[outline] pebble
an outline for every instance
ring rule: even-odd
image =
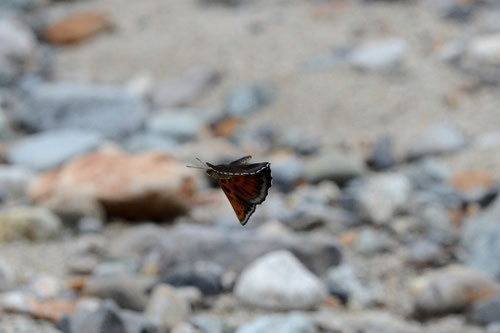
[[[160,327],[156,325],[142,313],[128,310],[120,310],[120,316],[126,328],[125,333],[161,333],[162,331]]]
[[[169,271],[161,277],[161,282],[172,285],[176,287],[189,286],[197,287],[204,295],[214,295],[222,293],[224,289],[221,281],[224,270],[222,267],[215,263],[204,261],[200,261],[190,265],[179,266]]]
[[[327,272],[326,281],[330,294],[337,296],[343,302],[348,302],[352,308],[368,308],[382,303],[384,295],[384,290],[381,284],[377,280],[363,281],[359,278],[353,266],[344,263],[336,267],[333,267]]]
[[[358,189],[359,193],[357,199],[361,216],[370,222],[376,225],[382,225],[390,223],[392,218],[398,213],[403,212],[408,208],[410,196],[412,192],[411,183],[405,175],[397,173],[387,173],[368,178],[364,184]]]
[[[418,206],[417,215],[419,219],[420,226],[427,239],[436,243],[446,245],[452,244],[457,238],[457,231],[450,218],[448,211],[440,204],[427,204]]]
[[[139,99],[127,93],[124,89],[114,86],[65,82],[51,83],[42,82],[33,84],[27,88],[22,102],[19,107],[14,110],[13,120],[22,125],[35,131],[45,131],[57,129],[75,129],[95,131],[107,138],[120,139],[132,134],[141,129],[145,121],[147,109],[145,104]]]
[[[432,155],[437,155],[455,152],[464,148],[467,144],[467,140],[463,133],[455,126],[447,124],[435,124],[425,129],[416,137],[411,141],[407,148],[407,159],[414,159]]]
[[[390,69],[401,63],[405,58],[408,51],[408,45],[406,41],[398,38],[389,38],[384,40],[368,42],[356,48],[349,54],[348,59],[349,63],[356,68],[364,70],[377,71]]]
[[[369,256],[388,251],[393,247],[393,243],[391,237],[386,233],[382,231],[371,229],[365,229],[360,232],[354,244],[355,250],[360,254]]]
[[[68,317],[63,318],[58,324],[58,326],[63,333],[77,333],[81,332],[90,333],[98,333],[102,332],[119,333],[128,332],[124,322],[120,316],[119,309],[112,301],[106,301],[95,310],[91,311],[80,310]]]
[[[285,192],[292,190],[294,186],[298,183],[303,174],[304,162],[296,156],[287,154],[287,155],[278,156],[274,157],[269,160],[272,166],[273,187],[276,187],[280,189]]]
[[[367,160],[367,165],[372,169],[377,171],[390,169],[395,166],[397,162],[393,150],[393,140],[389,137],[384,137],[379,140],[373,145],[372,150]]]
[[[229,92],[225,98],[224,107],[227,114],[234,117],[245,117],[254,113],[266,105],[272,102],[276,94],[276,87],[270,83],[259,83],[261,84],[245,85],[241,85],[236,87]]]
[[[309,318],[305,314],[291,312],[293,313],[278,315],[269,315],[260,317],[236,330],[235,333],[266,333],[270,332],[277,333],[316,333],[318,330]]]
[[[479,301],[499,292],[500,286],[495,280],[479,272],[463,266],[457,265],[453,265],[432,271],[414,279],[410,284],[410,289],[413,295],[414,310],[417,315],[424,316],[432,316],[461,311]]]
[[[163,136],[172,140],[180,142],[194,140],[199,135],[203,125],[199,115],[193,112],[187,112],[175,110],[170,110],[167,112],[157,113],[148,119],[146,126],[147,130],[151,133]]]
[[[325,151],[310,158],[305,161],[303,178],[310,183],[316,183],[325,180],[331,180],[337,183],[344,183],[351,179],[362,176],[365,172],[365,166],[362,160],[358,157],[351,154],[347,154],[339,151]]]
[[[40,207],[18,206],[13,206],[0,211],[0,240],[5,241],[24,240],[41,241],[54,239],[60,236],[62,223],[58,217],[48,210]]]
[[[190,68],[176,77],[158,86],[153,93],[152,99],[154,104],[157,109],[161,109],[165,108],[174,107],[186,106],[194,102],[210,88],[218,83],[222,75],[218,70],[205,66],[199,65]]]
[[[267,254],[257,259],[242,272],[236,284],[234,293],[236,297],[246,304],[270,310],[283,310],[302,309],[306,310],[317,306],[323,302],[326,297],[326,288],[318,278],[306,269],[300,261],[291,253],[287,251],[275,251]]]
[[[176,290],[171,286],[164,284],[160,284],[153,289],[152,294],[145,310],[145,315],[154,323],[164,329],[168,329],[177,324],[186,320],[190,314],[190,306],[185,300],[177,295]]]
[[[467,56],[471,57],[473,61],[477,62],[480,64],[495,66],[500,66],[500,33],[494,33],[480,36],[473,39],[469,44],[466,51]]]
[[[214,316],[206,314],[202,314],[191,318],[190,321],[193,326],[199,330],[204,333],[223,333],[225,332],[223,323],[218,319]]]
[[[89,280],[84,289],[84,294],[95,296],[104,299],[112,299],[122,308],[138,311],[143,311],[147,301],[145,293],[145,287],[138,277],[125,275],[110,275],[106,276],[94,276]]]
[[[101,139],[98,134],[91,132],[79,130],[55,130],[29,136],[14,143],[7,151],[7,158],[10,163],[28,168],[33,170],[42,171],[54,169],[75,158],[97,148],[101,143]]]
[[[500,294],[476,303],[475,303],[471,311],[471,319],[476,323],[482,325],[489,325],[495,323],[500,324]]]
[[[434,242],[425,239],[413,243],[410,248],[410,252],[408,256],[408,261],[413,265],[419,268],[429,266],[440,266],[445,264],[449,259],[449,257],[442,246]]]
[[[35,176],[33,172],[23,167],[10,165],[0,165],[0,188],[5,194],[5,200],[16,202],[23,202],[27,201],[27,190],[31,182],[34,180]]]

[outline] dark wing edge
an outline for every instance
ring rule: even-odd
[[[260,193],[255,199],[251,199],[249,202],[255,205],[257,204],[261,204],[266,198],[268,194],[269,189],[272,185],[272,176],[271,174],[270,163],[267,163],[265,167],[256,173],[258,174],[263,172],[262,179],[262,184]]]

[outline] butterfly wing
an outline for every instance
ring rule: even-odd
[[[241,174],[232,176],[228,178],[219,178],[218,182],[221,188],[230,202],[241,224],[245,225],[250,217],[254,212],[257,204],[261,204],[265,199],[272,182],[271,172],[269,163],[259,163],[260,167],[255,172],[251,173],[242,172]]]
[[[229,163],[229,165],[233,165],[232,166],[236,165],[247,164],[248,162],[252,157],[253,156],[248,155],[246,156],[245,156]]]

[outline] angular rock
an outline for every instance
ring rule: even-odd
[[[333,151],[325,151],[305,161],[303,178],[309,182],[316,183],[325,180],[331,180],[338,183],[344,183],[353,178],[361,176],[365,171],[365,167],[363,161],[357,157],[352,155]]]
[[[311,320],[303,314],[297,313],[292,313],[288,314],[263,316],[237,329],[235,333],[307,333],[316,333],[318,330]]]
[[[377,225],[385,224],[389,223],[392,217],[396,214],[407,209],[411,192],[411,184],[407,177],[401,174],[393,173],[385,173],[368,179],[365,184],[358,189],[359,194],[357,199],[359,208],[362,216],[368,221]]]
[[[14,110],[13,119],[26,128],[36,131],[43,131],[57,129],[77,129],[95,131],[107,138],[120,139],[141,129],[146,117],[146,105],[139,99],[129,94],[125,90],[112,86],[61,82],[59,83],[36,83],[28,88],[20,106]]]
[[[47,240],[56,238],[61,234],[62,224],[58,217],[46,209],[38,207],[18,206],[14,206],[0,210],[0,241],[27,240],[31,240],[36,241]]]
[[[96,35],[101,32],[106,31],[111,29],[113,25],[107,13],[96,11],[90,11],[88,12],[82,12],[71,14],[56,22],[51,23],[45,28],[44,35],[45,39],[51,44],[60,46],[74,44],[88,39]]]
[[[225,110],[230,116],[239,117],[243,117],[248,116],[259,110],[259,109],[268,104],[273,100],[276,93],[276,89],[274,85],[269,83],[260,83],[262,84],[246,85],[242,85],[235,88],[229,92],[225,100]]]
[[[39,171],[44,171],[56,168],[62,165],[66,162],[97,148],[101,144],[101,139],[99,135],[93,132],[77,130],[56,130],[33,135],[20,140],[10,146],[7,152],[7,158],[10,163],[22,166],[31,169]]]
[[[407,42],[401,39],[395,38],[390,38],[385,40],[369,42],[354,49],[349,55],[349,61],[352,66],[359,69],[376,71],[389,69],[401,63],[406,55],[408,47]]]
[[[455,152],[465,147],[467,143],[467,141],[463,133],[455,127],[447,124],[436,124],[427,128],[410,143],[407,149],[407,159],[414,159],[424,157],[430,155],[437,155]]]
[[[493,279],[479,272],[463,266],[455,265],[430,272],[413,280],[410,287],[414,296],[414,311],[417,316],[429,316],[440,315],[465,310],[476,302],[490,297],[500,292],[500,285]]]
[[[167,82],[159,86],[153,94],[153,103],[157,109],[158,108],[186,106],[194,102],[198,98],[207,90],[218,82],[221,76],[221,73],[214,69],[203,66],[196,66],[189,69],[183,73]]]
[[[177,323],[179,323],[187,319],[190,313],[190,306],[186,301],[177,295],[175,289],[168,285],[160,284],[154,288],[152,295],[145,310],[145,315],[155,324],[165,329],[169,329]]]
[[[42,204],[46,202],[67,202],[68,198],[92,200],[100,204],[108,216],[116,216],[131,219],[143,219],[164,220],[187,212],[196,188],[195,173],[181,165],[169,156],[159,153],[148,153],[137,155],[128,155],[118,152],[101,152],[92,154],[76,159],[61,169],[41,176],[32,186],[30,190],[30,197],[36,202]]]
[[[83,290],[85,294],[92,295],[104,299],[111,299],[117,303],[121,307],[127,309],[138,311],[143,311],[146,305],[145,287],[142,282],[136,277],[124,275],[112,275],[108,276],[95,276],[90,279]]]
[[[236,297],[246,304],[270,310],[310,309],[316,307],[324,301],[327,295],[325,287],[319,279],[306,269],[300,261],[293,256],[293,254],[287,251],[275,251],[267,254],[259,258],[247,267],[241,274],[235,286],[235,293]]]

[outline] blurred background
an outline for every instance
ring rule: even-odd
[[[251,333],[500,332],[500,205],[498,181],[500,177],[500,2],[493,0],[141,0],[0,0],[0,332]],[[243,228],[222,191],[200,170],[185,168],[200,159],[215,164],[224,163],[251,154],[254,162],[271,162],[273,183],[268,196]]]

